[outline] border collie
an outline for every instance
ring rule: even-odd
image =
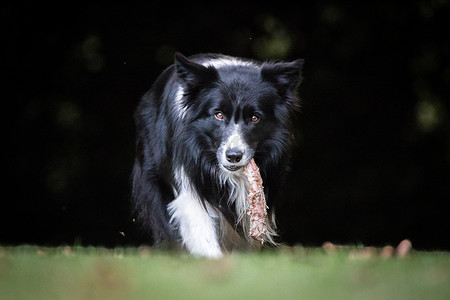
[[[192,255],[216,258],[233,249],[245,249],[258,247],[258,243],[248,236],[249,217],[246,213],[246,199],[249,188],[248,180],[243,173],[244,168],[253,157],[260,170],[269,209],[266,221],[267,229],[265,239],[270,244],[275,245],[276,230],[273,206],[280,196],[292,135],[290,131],[292,116],[299,106],[297,90],[301,80],[302,59],[289,62],[262,62],[216,54],[201,54],[188,57],[176,53],[174,63],[159,76],[149,91],[143,96],[135,115],[137,131],[136,155],[132,178],[132,195],[135,217],[145,232],[152,236],[156,245],[183,245]]]

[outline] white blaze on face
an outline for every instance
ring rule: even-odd
[[[225,165],[230,165],[227,159],[226,154],[227,150],[234,149],[238,149],[244,154],[241,160],[240,165],[245,165],[251,158],[253,154],[249,146],[245,141],[241,133],[240,126],[242,125],[235,124],[231,133],[222,144],[219,149],[218,157],[220,164]]]
[[[235,125],[234,130],[230,136],[229,137],[226,143],[226,149],[231,149],[236,148],[244,150],[247,146],[246,144],[243,140],[240,134],[240,125]]]

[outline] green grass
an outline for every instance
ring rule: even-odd
[[[427,252],[413,251],[405,258],[394,257],[382,258],[377,254],[365,255],[359,247],[345,247],[329,254],[319,248],[286,247],[254,253],[239,253],[229,255],[219,260],[198,259],[182,253],[156,251],[150,248],[124,248],[112,249],[74,247],[49,248],[22,246],[18,247],[0,247],[0,299],[439,299],[450,299],[450,254],[443,252]]]

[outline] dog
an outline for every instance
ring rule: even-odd
[[[164,70],[141,100],[135,113],[137,134],[135,162],[132,173],[132,200],[135,219],[145,233],[152,237],[155,245],[165,246],[176,245],[186,248],[194,256],[217,258],[232,250],[259,248],[258,243],[248,236],[249,221],[246,198],[249,191],[249,183],[243,172],[244,167],[253,159],[259,167],[268,208],[265,239],[269,245],[276,245],[275,237],[277,236],[273,205],[280,197],[292,139],[291,129],[293,116],[300,106],[298,91],[301,81],[302,59],[288,62],[264,62],[216,54],[198,54],[188,58],[179,53],[175,53],[174,64]]]

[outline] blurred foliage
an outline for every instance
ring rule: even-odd
[[[284,241],[289,243],[320,244],[325,240],[379,244],[409,238],[420,248],[450,248],[447,232],[450,227],[446,204],[450,196],[450,124],[449,120],[450,70],[450,41],[447,30],[450,16],[450,2],[446,0],[416,0],[405,4],[390,2],[337,4],[329,1],[309,1],[291,5],[209,4],[167,8],[163,2],[153,1],[139,6],[126,3],[96,4],[67,3],[47,5],[30,1],[2,4],[1,15],[4,25],[4,47],[3,71],[6,75],[6,111],[9,137],[7,144],[7,192],[1,211],[0,243],[36,243],[47,244],[74,243],[111,245],[140,243],[145,240],[135,234],[128,207],[129,179],[134,153],[134,133],[133,112],[139,99],[164,68],[171,64],[175,50],[187,55],[203,52],[216,52],[259,59],[306,59],[302,90],[303,107],[296,123],[296,142],[285,200],[277,206],[278,220]]]

